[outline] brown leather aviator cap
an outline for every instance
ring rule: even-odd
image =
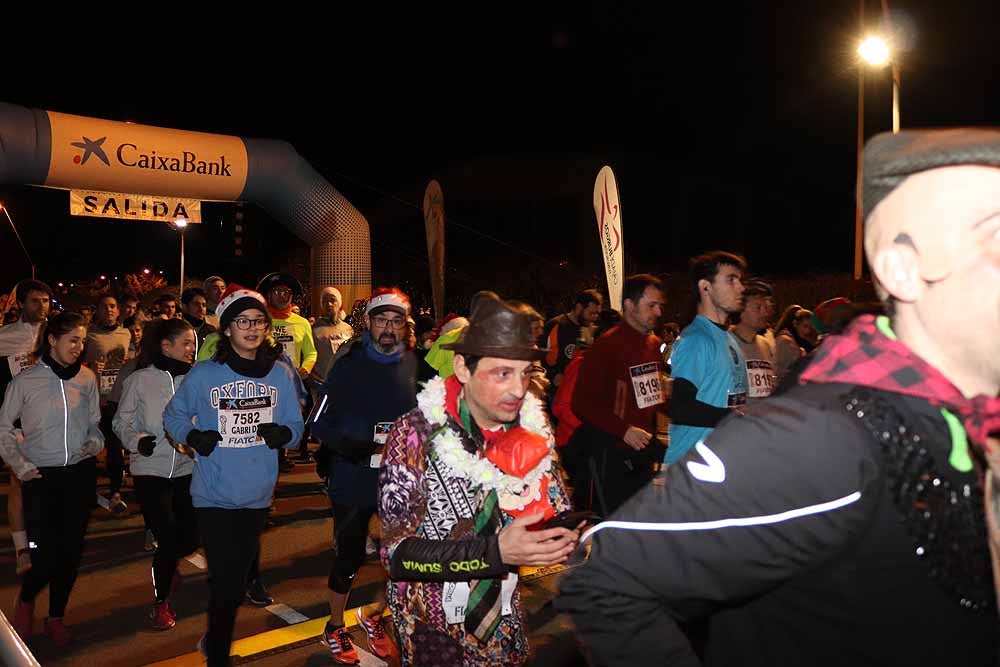
[[[502,300],[488,298],[480,300],[470,318],[470,325],[466,327],[457,341],[440,346],[458,354],[528,361],[541,360],[546,353],[535,345],[531,333],[531,322],[528,316],[518,311]]]

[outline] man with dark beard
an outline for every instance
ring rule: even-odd
[[[406,346],[403,337],[410,308],[409,298],[397,288],[378,288],[372,295],[366,308],[367,330],[332,367],[320,393],[321,414],[313,425],[313,433],[322,443],[317,466],[326,473],[328,493],[333,510],[336,548],[333,566],[328,580],[330,615],[322,640],[330,648],[333,660],[339,664],[357,664],[359,659],[343,617],[346,600],[356,573],[364,561],[368,525],[377,505],[378,477],[382,451],[393,421],[416,406],[417,357]],[[381,600],[365,611],[359,611],[359,624],[365,629],[371,651],[383,659],[394,650],[380,621],[386,603]]]

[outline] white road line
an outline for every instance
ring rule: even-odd
[[[299,623],[310,620],[308,617],[302,614],[285,604],[281,603],[276,603],[265,607],[266,610],[280,618],[290,625]]]
[[[370,653],[356,644],[355,645],[355,649],[359,655],[361,667],[388,667],[388,664],[380,658]]]
[[[186,560],[196,567],[203,570],[207,569],[207,562],[204,556],[200,552],[195,552],[186,558]]]

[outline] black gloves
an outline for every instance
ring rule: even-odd
[[[200,456],[209,456],[216,447],[216,443],[222,441],[222,435],[216,430],[200,431],[196,429],[192,429],[188,434],[186,444],[196,451]]]
[[[274,423],[263,423],[258,425],[257,430],[258,437],[262,438],[270,449],[278,449],[292,440],[292,433],[291,429],[285,426]]]
[[[156,436],[152,435],[147,435],[140,438],[137,445],[137,449],[142,456],[147,457],[152,455],[156,442]]]

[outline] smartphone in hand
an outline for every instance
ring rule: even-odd
[[[549,519],[538,523],[531,527],[532,530],[541,530],[560,527],[574,530],[582,521],[593,525],[600,522],[604,519],[599,515],[589,511],[583,511],[567,510],[557,514]]]

